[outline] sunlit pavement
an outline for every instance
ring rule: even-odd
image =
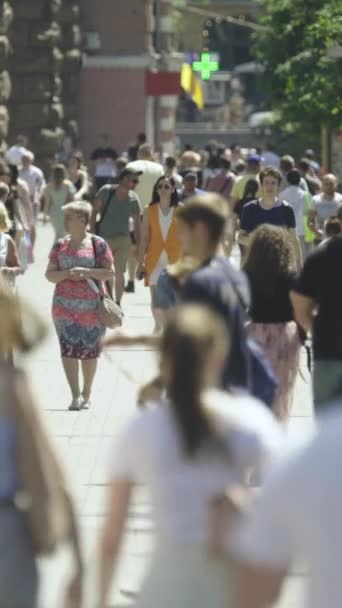
[[[94,607],[93,597],[94,581],[97,566],[95,549],[98,532],[104,516],[104,501],[112,448],[116,438],[136,409],[135,395],[139,384],[151,378],[155,368],[154,354],[144,348],[114,350],[101,359],[94,387],[92,406],[89,411],[73,412],[67,411],[70,399],[60,360],[58,343],[52,326],[50,312],[53,287],[44,278],[49,248],[52,243],[52,231],[48,225],[39,228],[34,266],[18,281],[19,290],[51,324],[51,331],[48,339],[40,349],[23,362],[30,375],[39,403],[46,415],[47,422],[67,471],[79,513],[88,568],[85,606]],[[153,544],[153,531],[148,498],[143,488],[139,488],[130,509],[126,539],[119,566],[111,599],[111,606],[127,605],[133,602],[149,561]],[[56,558],[42,562],[41,608],[56,608],[61,606],[61,594],[66,580],[73,570],[67,551],[62,551]],[[309,375],[304,354],[296,392],[295,406],[289,429],[289,436],[292,444],[300,443],[313,432],[312,411]],[[124,324],[137,330],[150,331],[153,325],[150,314],[148,290],[140,282],[135,295],[126,295],[123,302],[125,315]],[[288,581],[279,608],[298,608],[302,605],[301,596],[304,579],[300,567]]]

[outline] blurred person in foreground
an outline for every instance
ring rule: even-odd
[[[21,272],[15,243],[10,235],[8,234],[12,227],[12,224],[9,218],[7,210],[4,203],[0,202],[0,275],[5,278],[13,287],[14,285],[16,276]],[[8,187],[4,184],[0,183],[0,201],[3,196],[3,194],[9,191]]]
[[[38,604],[38,587],[39,583],[37,558],[51,554],[64,543],[69,543],[73,550],[75,569],[68,591],[68,601],[66,605],[75,608],[81,606],[81,588],[83,567],[74,510],[65,479],[35,402],[28,379],[24,371],[14,368],[6,359],[7,352],[27,353],[42,340],[46,332],[45,326],[32,309],[22,303],[13,293],[9,286],[0,278],[0,381],[1,387],[0,406],[0,604],[5,608],[36,608]]]
[[[312,333],[314,366],[313,377],[313,395],[316,412],[320,413],[330,406],[334,400],[342,397],[342,284],[340,278],[342,259],[342,238],[337,236],[316,249],[306,260],[299,277],[291,292],[291,297],[297,322],[305,331]]]
[[[167,393],[137,415],[122,434],[111,458],[107,513],[100,539],[100,556],[98,578],[98,600],[95,608],[105,608],[108,604],[108,597],[113,571],[118,561],[132,492],[136,484],[146,484],[150,490],[157,532],[157,540],[151,566],[144,583],[137,605],[141,608],[149,608],[161,604],[166,608],[207,608],[211,605],[217,608],[234,608],[234,568],[228,556],[216,552],[212,542],[210,514],[212,503],[216,497],[236,486],[245,488],[247,474],[256,467],[263,469],[281,446],[280,432],[270,413],[250,396],[230,396],[215,389],[229,351],[229,337],[226,325],[216,315],[199,306],[182,306],[170,317],[160,342],[159,353],[160,374]]]
[[[284,582],[294,564],[301,560],[308,568],[308,582],[305,603],[306,608],[340,608],[342,604],[342,580],[341,573],[342,551],[341,526],[342,498],[340,461],[339,457],[342,440],[342,418],[340,402],[336,401],[338,410],[326,417],[319,433],[303,448],[277,466],[266,483],[247,521],[234,540],[235,553],[240,561],[237,608],[267,608],[277,606]]]
[[[178,235],[185,264],[181,260],[175,276],[179,276],[175,286],[171,277],[162,273],[156,287],[156,307],[166,312],[176,303],[204,304],[214,312],[219,314],[229,328],[231,336],[231,354],[222,370],[221,385],[228,391],[249,391],[255,396],[270,406],[274,398],[275,388],[274,375],[260,348],[248,338],[245,323],[247,319],[247,311],[250,305],[250,295],[247,277],[244,273],[234,268],[230,261],[223,256],[221,244],[226,224],[229,219],[229,210],[225,199],[212,193],[190,198],[187,204],[179,207],[177,214]],[[107,345],[118,345],[116,333],[107,339]],[[151,336],[139,336],[136,341],[147,340],[151,343]],[[129,342],[134,343],[134,337],[130,334]],[[122,332],[119,332],[119,344],[122,339]]]

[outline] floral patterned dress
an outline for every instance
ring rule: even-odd
[[[87,279],[77,281],[65,280],[56,285],[53,300],[52,315],[61,347],[62,357],[66,357],[84,360],[98,358],[101,348],[101,340],[105,333],[105,328],[99,321],[97,312],[98,300],[98,295]],[[100,267],[109,267],[113,261],[111,252],[106,242],[100,237],[93,237],[96,251],[96,261],[91,237],[79,250],[73,250],[70,244],[70,235],[56,241],[51,251],[49,258],[51,263],[57,266],[58,270],[67,270],[77,267],[91,268]]]

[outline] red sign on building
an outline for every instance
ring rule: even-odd
[[[180,76],[179,72],[160,72],[145,71],[145,92],[147,96],[175,95],[179,95],[181,93]]]

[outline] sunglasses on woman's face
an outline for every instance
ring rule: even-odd
[[[163,190],[161,189],[167,190],[171,190],[171,186],[169,184],[165,183],[166,184],[161,184],[158,186],[158,190]]]

